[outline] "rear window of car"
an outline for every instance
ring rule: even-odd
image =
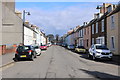
[[[43,45],[41,46],[45,46],[47,45]]]
[[[85,49],[83,46],[78,46],[78,48]]]
[[[33,48],[38,49],[39,49],[39,46],[36,46]]]
[[[24,50],[31,50],[31,47],[30,46],[26,46],[25,45]]]

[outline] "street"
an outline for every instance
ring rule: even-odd
[[[84,54],[78,54],[68,50],[62,47],[58,46],[50,46],[46,51],[42,51],[42,52],[41,56],[39,56],[33,61],[22,61],[16,62],[8,66],[3,68],[2,73],[2,77],[5,78],[118,78],[118,66],[115,62],[107,61],[95,61],[88,59],[85,56],[84,58]]]

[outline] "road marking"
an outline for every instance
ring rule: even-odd
[[[14,66],[14,62],[12,62],[8,64],[1,67],[0,66],[0,71],[2,71],[10,67]]]

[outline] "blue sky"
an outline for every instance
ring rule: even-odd
[[[46,32],[46,34],[57,34],[62,35],[66,33],[70,28],[73,28],[77,26],[77,25],[81,25],[84,23],[82,22],[87,22],[91,20],[93,17],[94,13],[98,12],[98,10],[96,10],[96,6],[101,4],[103,3],[97,2],[16,2],[16,10],[17,10],[21,11],[26,10],[31,12],[31,16],[26,16],[26,20],[30,21],[30,23],[31,23],[38,26]]]

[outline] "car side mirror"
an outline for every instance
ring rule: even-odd
[[[94,51],[96,49],[91,49]]]

